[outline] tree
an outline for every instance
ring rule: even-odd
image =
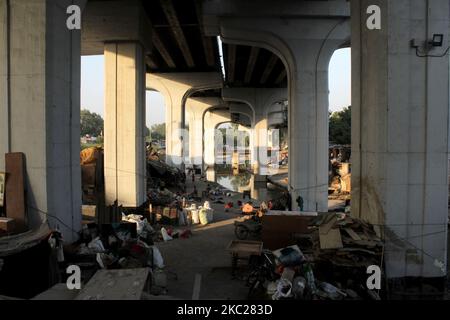
[[[351,108],[350,106],[340,111],[330,113],[329,122],[329,141],[337,144],[348,145],[351,143]]]
[[[150,129],[150,134],[152,139],[160,140],[164,140],[165,138],[165,133],[166,127],[165,123],[160,123],[162,124],[153,124]]]
[[[89,110],[83,109],[80,114],[80,126],[81,136],[89,135],[97,137],[101,134],[103,130],[104,122],[102,118],[99,114],[95,113],[91,113]]]

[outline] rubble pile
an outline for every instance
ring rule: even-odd
[[[177,168],[169,166],[164,162],[158,159],[150,158],[152,159],[147,159],[147,173],[148,179],[147,183],[150,188],[156,188],[162,185],[169,187],[178,187],[182,188],[186,178],[182,171]]]
[[[264,261],[254,268],[263,272],[254,271],[249,277],[250,287],[250,298],[267,299],[331,300],[380,299],[378,292],[367,289],[367,267],[374,265],[382,265],[383,244],[374,227],[366,222],[350,217],[345,214],[324,213],[312,218],[309,224],[309,232],[295,235],[297,244],[273,251],[265,250],[260,258]],[[254,287],[256,282],[252,278],[257,278],[263,274],[265,284],[259,288]]]

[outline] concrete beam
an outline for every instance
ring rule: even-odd
[[[277,77],[275,81],[275,84],[279,84],[286,78],[287,74],[287,73],[286,69],[283,69]]]
[[[337,18],[350,18],[350,6],[348,0],[320,1],[311,1],[293,0],[283,1],[283,5],[274,5],[273,1],[267,0],[260,1],[256,0],[245,1],[231,0],[203,0],[203,23],[206,35],[217,35],[220,31],[220,19],[230,17],[247,19],[277,19],[286,23],[287,19],[306,19]]]
[[[264,70],[260,80],[260,83],[263,84],[265,83],[273,70],[278,59],[278,57],[274,54],[272,54]]]
[[[184,59],[186,63],[189,68],[194,68],[195,66],[194,61],[183,31],[180,25],[175,9],[173,5],[172,0],[160,0],[161,6],[168,21],[173,35],[183,55]]]
[[[213,44],[212,42],[214,38],[206,36],[204,32],[203,24],[202,13],[201,1],[195,1],[195,4],[197,17],[199,21],[199,26],[201,31],[202,37],[202,41],[204,49],[205,55],[206,60],[209,67],[213,67],[215,63],[216,58],[215,57]]]
[[[185,153],[188,143],[188,138],[183,130],[185,125],[185,105],[187,100],[192,93],[201,90],[220,88],[222,87],[222,78],[219,72],[207,72],[203,73],[199,72],[197,73],[165,73],[157,74],[147,73],[146,86],[148,90],[154,90],[158,91],[164,96],[166,111],[166,161],[167,163],[181,168],[188,157]]]
[[[158,33],[154,30],[152,32],[152,37],[153,43],[155,47],[169,68],[175,69],[176,65],[173,59],[163,43],[160,38]]]
[[[137,42],[141,44],[146,52],[152,50],[152,45],[151,24],[143,8],[141,1],[135,0],[127,1],[120,0],[116,1],[89,1],[83,14],[82,23],[82,55],[99,55],[103,54],[104,46],[104,42]]]
[[[257,60],[260,49],[261,48],[256,47],[252,47],[251,49],[245,75],[244,82],[245,83],[249,83],[251,80],[252,76],[256,61]]]
[[[236,46],[232,44],[231,43],[228,47],[227,66],[228,66],[227,70],[228,74],[227,73],[227,78],[229,82],[233,82],[234,80],[235,75],[236,57]]]

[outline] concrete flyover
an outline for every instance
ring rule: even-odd
[[[141,1],[0,0],[0,153],[23,152],[26,156],[26,186],[28,223],[31,229],[48,222],[52,228],[59,227],[68,242],[76,239],[81,227],[81,188],[79,159],[80,117],[80,55],[104,54],[105,60],[105,193],[107,204],[117,201],[120,205],[138,207],[146,201],[145,142],[145,90],[156,90],[162,93],[166,102],[167,163],[183,168],[186,162],[214,163],[214,155],[199,144],[198,132],[214,129],[218,123],[230,121],[234,114],[243,114],[251,120],[254,172],[264,177],[264,158],[267,154],[266,137],[254,134],[260,131],[267,133],[270,123],[283,123],[283,107],[277,105],[287,100],[289,159],[289,189],[295,207],[297,197],[302,197],[305,211],[327,211],[328,169],[328,64],[335,49],[352,44],[352,214],[377,226],[378,233],[386,242],[385,262],[387,278],[392,279],[409,277],[444,278],[447,272],[449,115],[449,68],[450,4],[448,0],[391,1],[387,0],[282,1],[276,5],[270,0]],[[83,8],[82,31],[66,29],[66,8],[74,3]],[[380,9],[381,27],[369,28],[367,8],[375,3]],[[429,41],[436,35],[443,35],[441,47]],[[183,132],[187,122],[192,131],[188,138]],[[207,145],[214,145],[214,136],[208,135]],[[0,172],[6,164],[0,155]]]

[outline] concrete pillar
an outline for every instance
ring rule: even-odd
[[[235,101],[242,102],[248,105],[251,108],[252,130],[251,144],[252,148],[252,164],[253,172],[257,175],[256,180],[265,180],[265,177],[268,173],[267,164],[269,160],[268,153],[268,113],[271,107],[277,102],[282,101],[287,99],[287,90],[282,88],[224,88],[222,94],[224,101]]]
[[[382,226],[381,230],[385,240],[386,273],[388,278],[415,277],[445,277],[447,268],[448,168],[449,64],[448,55],[440,57],[449,45],[449,31],[450,13],[449,2],[445,0],[429,1],[424,0],[414,1],[354,1],[352,3],[352,125],[352,214]],[[428,51],[434,57],[417,57],[415,49],[410,47],[410,39],[416,39],[421,55],[425,55],[423,44],[432,39],[433,34],[443,34],[443,45]],[[381,30],[370,30],[366,27],[367,7],[375,4],[381,8]]]
[[[206,166],[212,166],[216,163],[215,158],[216,149],[220,148],[223,144],[221,140],[222,138],[215,134],[215,130],[220,124],[225,123],[230,121],[229,112],[228,110],[212,111],[212,110],[205,113],[203,118],[204,132],[204,162]]]
[[[220,105],[223,101],[219,98],[207,97],[198,97],[196,98],[191,98],[187,99],[186,105],[189,116],[189,161],[188,160],[189,165],[202,166],[203,160],[203,117],[205,112],[212,107]]]
[[[4,152],[24,152],[26,159],[26,200],[29,227],[35,229],[47,221],[52,229],[58,226],[67,242],[77,240],[77,233],[81,228],[81,177],[79,161],[80,140],[80,32],[66,28],[66,9],[69,5],[76,4],[83,8],[86,1],[34,0],[0,0],[0,170],[4,172]]]
[[[200,72],[196,73],[179,73],[157,74],[147,74],[147,79],[146,81],[147,89],[159,91],[164,97],[166,114],[166,160],[167,164],[181,168],[185,160],[185,154],[183,145],[188,143],[188,139],[187,135],[184,131],[185,119],[185,105],[186,101],[193,92],[201,90],[220,88],[222,87],[222,80],[220,74],[215,72],[209,72],[203,73]]]
[[[128,1],[89,1],[83,14],[82,37],[82,53],[86,55],[105,54],[105,120],[104,145],[105,153],[104,157],[105,165],[105,196],[106,204],[112,204],[116,199],[120,205],[132,207],[140,206],[146,199],[145,136],[145,53],[151,49],[151,26],[141,1],[135,0]]]
[[[116,199],[119,205],[135,208],[145,202],[146,196],[145,143],[145,76],[144,53],[142,45],[136,42],[122,42],[105,44],[105,128],[104,132],[105,166],[105,196],[107,204],[112,204]]]
[[[289,120],[289,188],[292,196],[293,208],[297,205],[295,201],[299,195],[303,198],[305,211],[327,211],[328,160],[327,153],[328,145],[327,138],[328,103],[326,73],[329,60],[333,51],[347,42],[350,37],[349,14],[349,4],[344,1],[312,2],[314,1],[284,1],[283,6],[275,7],[271,1],[259,1],[257,10],[235,0],[226,0],[219,2],[205,2],[203,7],[205,31],[208,35],[217,34],[221,36],[224,42],[262,47],[278,55],[286,67],[288,80]]]
[[[303,48],[295,52],[295,56],[298,66],[292,77],[290,84],[290,92],[288,125],[289,145],[289,181],[294,207],[298,206],[295,200],[300,196],[304,199],[304,210],[324,212],[328,211],[328,134],[329,130],[328,125],[328,63],[337,46],[335,42],[323,47],[323,40],[303,40],[295,43]]]

